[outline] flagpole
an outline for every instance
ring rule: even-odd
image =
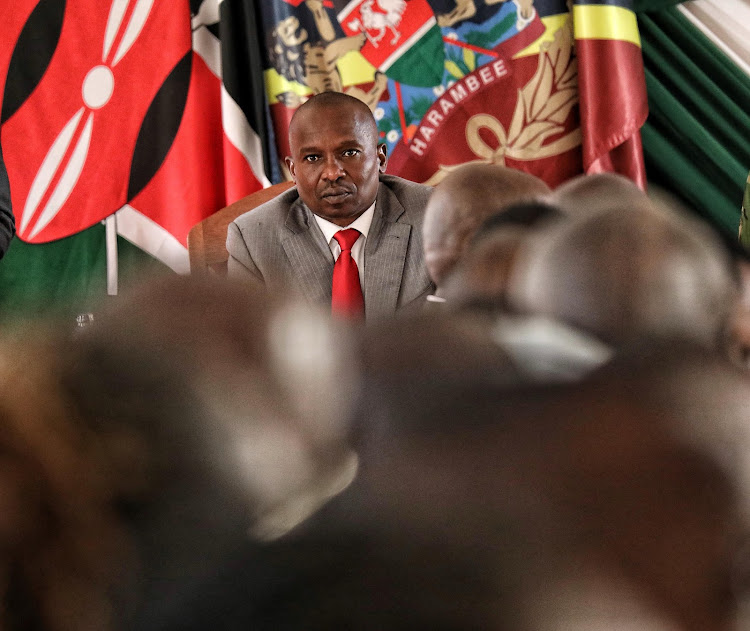
[[[107,267],[107,294],[113,296],[118,294],[118,257],[117,234],[117,222],[116,213],[109,216],[104,220],[105,228],[106,257]]]

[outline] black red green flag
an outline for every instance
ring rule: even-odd
[[[263,111],[246,113],[236,99],[236,85],[222,83],[223,67],[234,60],[226,55],[238,41],[228,35],[230,4],[216,0],[157,2],[153,0],[17,0],[3,8],[5,36],[0,44],[0,88],[2,95],[2,137],[20,238],[29,243],[44,243],[72,235],[117,212],[118,232],[178,271],[187,271],[186,235],[193,224],[227,204],[267,183],[265,161],[270,163]]]

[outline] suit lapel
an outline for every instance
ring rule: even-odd
[[[410,234],[412,227],[408,224],[396,222],[405,211],[395,196],[387,187],[381,184],[379,188],[375,211],[365,247],[365,285],[364,292],[366,316],[369,321],[392,316],[395,312],[400,291]]]
[[[296,279],[298,286],[309,301],[315,304],[330,304],[333,267],[334,262],[333,257],[322,233],[315,223],[311,213],[301,201],[297,200],[290,208],[285,225],[290,234],[281,242],[292,269],[292,278]]]

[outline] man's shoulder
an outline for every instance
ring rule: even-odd
[[[429,198],[433,191],[433,187],[428,185],[413,182],[397,176],[386,174],[380,174],[380,183],[392,192],[407,212],[423,212]]]
[[[292,187],[279,195],[264,203],[240,215],[233,221],[242,231],[252,226],[265,225],[283,224],[286,220],[287,215],[290,208],[299,198],[296,187]]]
[[[409,194],[429,197],[433,190],[433,187],[428,185],[414,182],[394,175],[386,174],[380,174],[380,182],[391,190],[396,194]]]

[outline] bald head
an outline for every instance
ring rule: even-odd
[[[726,322],[735,291],[729,263],[716,236],[706,228],[690,220],[643,208],[617,206],[579,216],[577,220],[562,222],[524,242],[512,272],[509,293],[511,304],[523,311],[551,316],[594,334],[604,341],[617,345],[643,337],[685,337],[716,347]]]
[[[537,199],[549,193],[549,189],[543,181],[536,177],[520,171],[492,164],[468,164],[459,167],[448,175],[437,187],[430,199],[425,214],[423,232],[426,264],[431,278],[439,287],[463,254],[476,230],[485,219],[511,204]]]
[[[567,212],[574,215],[608,208],[614,205],[621,207],[650,207],[651,203],[646,193],[631,180],[624,176],[613,173],[597,173],[599,174],[581,175],[571,179],[559,186],[552,194],[551,200],[560,206]]]
[[[519,227],[496,231],[487,236],[468,250],[444,285],[443,297],[457,307],[481,306],[487,308],[502,308],[505,304],[506,289],[512,268],[514,257],[527,231]]]
[[[341,92],[328,91],[313,96],[296,109],[290,122],[289,129],[290,145],[294,129],[310,116],[316,116],[327,111],[338,111],[343,109],[365,122],[374,135],[373,140],[377,143],[377,124],[368,106],[361,100]]]

